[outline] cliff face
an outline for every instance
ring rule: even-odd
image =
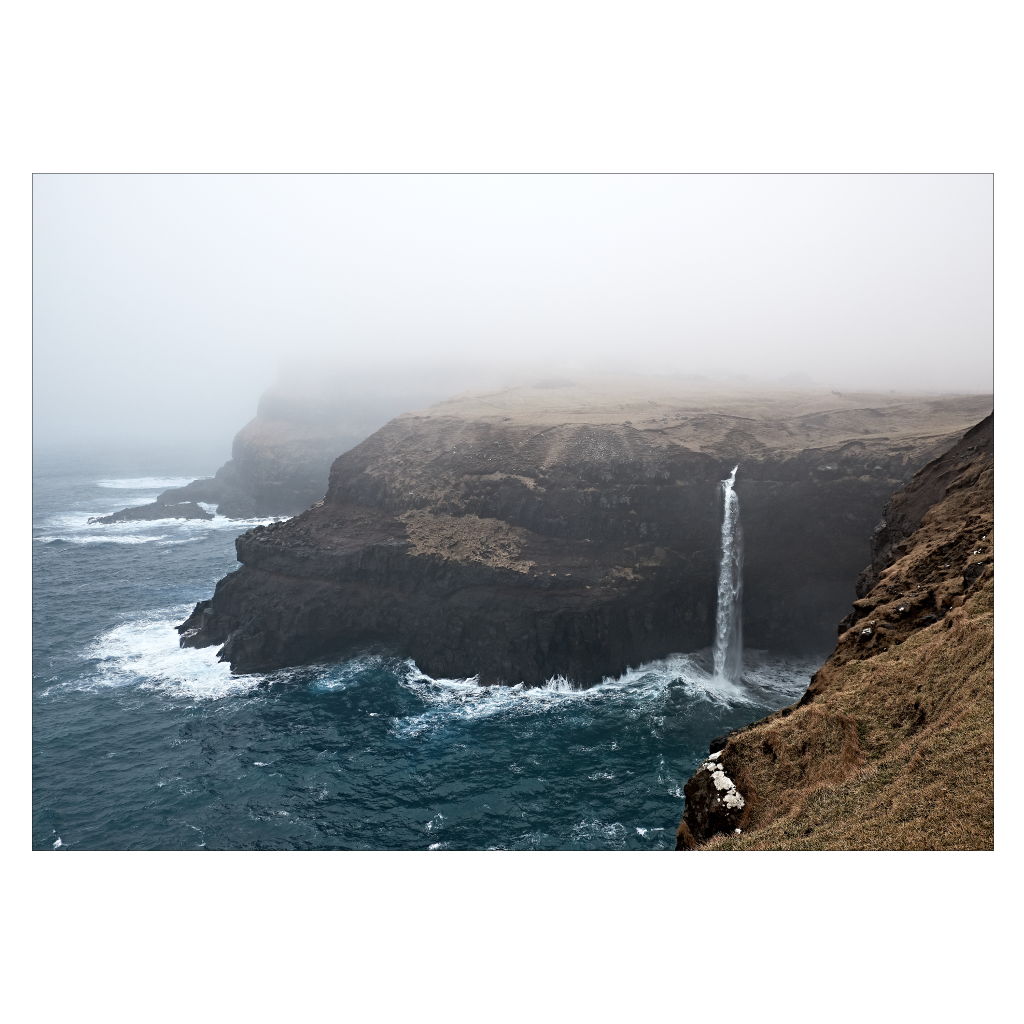
[[[123,510],[118,519],[160,518],[176,514],[169,507],[198,502],[217,505],[217,514],[239,519],[297,515],[324,497],[332,463],[342,453],[354,447],[398,414],[450,394],[453,386],[479,385],[480,370],[455,371],[409,366],[382,379],[379,375],[306,359],[283,366],[279,380],[260,397],[256,416],[234,436],[231,459],[211,477],[192,481],[187,486],[165,490],[151,506]]]
[[[280,417],[258,415],[235,436],[232,446],[232,458],[211,478],[196,480],[183,487],[169,489],[158,496],[156,504],[164,506],[182,502],[203,502],[217,505],[217,513],[232,518],[248,518],[297,515],[324,496],[333,458],[367,436],[344,423],[304,423]]]
[[[880,574],[908,549],[911,538],[930,509],[953,491],[973,485],[974,477],[962,475],[966,465],[972,463],[979,467],[991,468],[994,435],[993,418],[989,416],[973,428],[952,448],[923,469],[904,492],[894,494],[885,505],[881,519],[872,533],[871,544],[872,560],[858,578],[856,589],[858,598],[864,599],[878,583]]]
[[[409,397],[400,388],[397,395],[374,394],[362,380],[329,375],[317,380],[310,370],[297,379],[285,377],[261,395],[256,417],[243,427],[233,439],[231,459],[211,478],[197,480],[184,487],[168,489],[159,496],[156,504],[195,501],[217,504],[217,513],[234,518],[246,518],[297,515],[324,497],[333,460],[371,434],[390,418],[403,410],[402,401]],[[422,389],[413,391],[413,397],[422,398]]]
[[[868,539],[884,497],[945,446],[987,398],[910,399],[856,396],[720,394],[649,383],[598,388],[524,388],[451,400],[420,414],[404,414],[334,462],[324,500],[292,521],[248,532],[235,543],[242,569],[226,577],[180,628],[183,645],[219,645],[235,671],[257,671],[379,645],[415,659],[422,670],[436,676],[480,676],[482,681],[540,683],[558,673],[586,686],[639,662],[710,644],[714,617],[720,521],[719,483],[739,461],[738,491],[747,542],[745,629],[751,646],[821,649],[852,592],[851,581],[868,556]]]
[[[993,844],[993,596],[993,418],[989,415],[948,451],[919,471],[904,491],[892,496],[873,535],[873,560],[860,576],[852,613],[840,624],[840,640],[799,703],[718,741],[714,762],[734,784],[740,800],[724,810],[709,780],[715,766],[704,764],[686,786],[687,805],[676,848],[779,849],[991,849]]]

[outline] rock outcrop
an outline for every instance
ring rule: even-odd
[[[961,476],[965,461],[975,460],[980,467],[985,459],[976,460],[976,456],[993,451],[993,417],[989,416],[970,431],[953,447],[922,470],[906,490],[892,496],[885,506],[881,519],[872,533],[871,544],[872,561],[859,576],[856,588],[858,598],[864,599],[878,582],[880,573],[907,549],[909,539],[919,527],[926,513],[949,492],[973,484],[973,478]]]
[[[324,496],[331,463],[337,456],[360,441],[363,437],[338,430],[259,415],[234,436],[232,458],[219,469],[214,477],[195,480],[183,487],[168,489],[158,496],[157,503],[188,501],[215,504],[220,515],[238,519],[297,515]]]
[[[215,516],[194,502],[188,501],[169,503],[159,501],[148,505],[130,507],[108,516],[88,518],[88,523],[107,524],[136,521],[150,521],[162,519],[191,519],[210,520]]]
[[[709,755],[684,787],[686,802],[684,817],[677,831],[677,846],[682,845],[687,849],[695,847],[698,841],[696,837],[708,837],[719,834],[741,833],[740,823],[743,819],[746,802],[730,775],[730,766],[723,760],[723,751],[719,750]]]
[[[333,463],[326,496],[290,522],[252,529],[235,542],[241,569],[227,576],[179,629],[185,646],[224,645],[220,655],[238,672],[258,671],[379,646],[412,658],[431,676],[479,676],[481,681],[538,684],[557,674],[585,686],[640,662],[708,645],[713,627],[720,520],[719,482],[739,460],[737,484],[746,536],[744,627],[753,647],[823,649],[869,552],[868,539],[884,499],[990,406],[987,397],[830,396],[819,393],[716,393],[662,380],[526,387],[461,398],[398,417]]]
[[[990,415],[917,473],[906,489],[891,498],[872,539],[872,562],[860,575],[852,613],[842,621],[836,650],[815,675],[801,701],[710,744],[745,802],[739,814],[723,817],[700,768],[685,788],[687,807],[677,834],[677,848],[774,849],[992,849],[993,840],[993,771],[994,427]]]
[[[475,379],[472,373],[442,375],[412,366],[383,378],[379,375],[345,369],[329,363],[298,361],[284,366],[279,380],[260,397],[256,416],[234,436],[231,458],[211,477],[195,480],[185,486],[166,490],[157,497],[155,506],[197,501],[216,506],[217,514],[237,519],[294,516],[310,507],[325,495],[332,461],[404,411],[449,395],[454,384],[466,386]]]

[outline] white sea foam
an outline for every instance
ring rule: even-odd
[[[260,685],[264,678],[258,675],[232,676],[229,665],[217,660],[215,648],[180,648],[178,635],[174,626],[189,613],[189,605],[160,614],[129,621],[103,633],[88,646],[86,654],[96,662],[95,669],[77,682],[76,687],[82,689],[101,687],[133,687],[165,690],[192,699],[216,699],[228,695],[248,692]]]
[[[81,545],[94,544],[109,544],[134,545],[166,541],[166,534],[148,536],[128,535],[64,534],[56,534],[54,535],[41,535],[35,538],[38,543],[47,543],[62,542]]]
[[[620,822],[606,823],[596,820],[588,821],[584,820],[573,826],[570,835],[573,841],[578,842],[597,839],[603,841],[620,842],[624,840],[627,834],[626,828]]]
[[[136,490],[150,490],[163,491],[170,488],[183,487],[192,482],[196,477],[133,477],[96,480],[96,486],[111,489]]]
[[[193,542],[212,532],[226,532],[237,536],[256,526],[282,521],[290,517],[276,517],[239,519],[217,516],[210,520],[170,518],[104,524],[88,522],[89,518],[108,515],[123,508],[122,502],[112,506],[64,514],[50,518],[44,525],[45,532],[34,537],[37,543],[62,542],[81,545],[100,544],[114,544],[133,545],[154,543],[160,546],[174,546]],[[215,506],[203,506],[212,511]]]
[[[427,707],[422,713],[393,721],[393,728],[398,734],[412,737],[441,728],[453,721],[480,719],[495,716],[511,717],[528,716],[549,711],[577,708],[581,711],[610,700],[621,702],[624,697],[630,707],[623,713],[633,716],[650,712],[650,705],[663,701],[670,686],[684,686],[692,697],[727,706],[755,703],[743,686],[715,677],[701,665],[708,660],[706,652],[680,655],[627,670],[622,676],[607,679],[590,688],[575,687],[562,677],[554,677],[541,686],[481,686],[477,678],[433,678],[421,672],[412,661],[404,662],[400,683],[415,694]]]
[[[391,720],[394,733],[411,738],[442,729],[454,722],[498,717],[511,718],[576,710],[583,714],[610,700],[621,706],[621,714],[628,719],[648,715],[664,702],[670,689],[682,689],[690,700],[702,701],[724,708],[778,706],[803,694],[812,672],[822,663],[820,658],[783,658],[756,650],[745,651],[746,665],[741,679],[736,682],[715,674],[710,649],[640,665],[587,689],[572,686],[563,677],[554,677],[542,686],[482,686],[476,678],[433,678],[420,671],[410,659],[401,665],[399,683],[418,697],[426,707],[420,714]],[[357,659],[345,665],[340,675],[336,667],[314,686],[327,690],[347,687],[365,670],[370,659]]]
[[[306,666],[300,670],[305,678],[312,672],[314,677],[307,683],[311,690],[322,692],[331,692],[342,691],[363,681],[368,672],[380,669],[385,663],[385,659],[375,655],[352,658],[340,664],[330,665]],[[280,670],[276,675],[283,676],[290,674],[290,670]]]

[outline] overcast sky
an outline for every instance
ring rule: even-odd
[[[132,436],[185,443],[203,436],[229,447],[231,436],[254,414],[260,392],[275,380],[281,361],[324,352],[383,385],[426,367],[497,368],[500,375],[597,370],[734,375],[771,382],[795,373],[820,386],[988,391],[992,372],[992,179],[988,176],[119,176],[37,175],[34,180],[34,409],[37,441]]]

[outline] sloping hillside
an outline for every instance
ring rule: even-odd
[[[874,537],[872,565],[861,575],[854,610],[843,622],[837,649],[817,673],[801,701],[728,736],[687,785],[688,806],[678,832],[677,849],[993,849],[994,839],[994,652],[993,419],[989,415],[949,451],[920,470],[908,487],[890,500]],[[743,796],[726,807],[719,797],[735,790]]]

